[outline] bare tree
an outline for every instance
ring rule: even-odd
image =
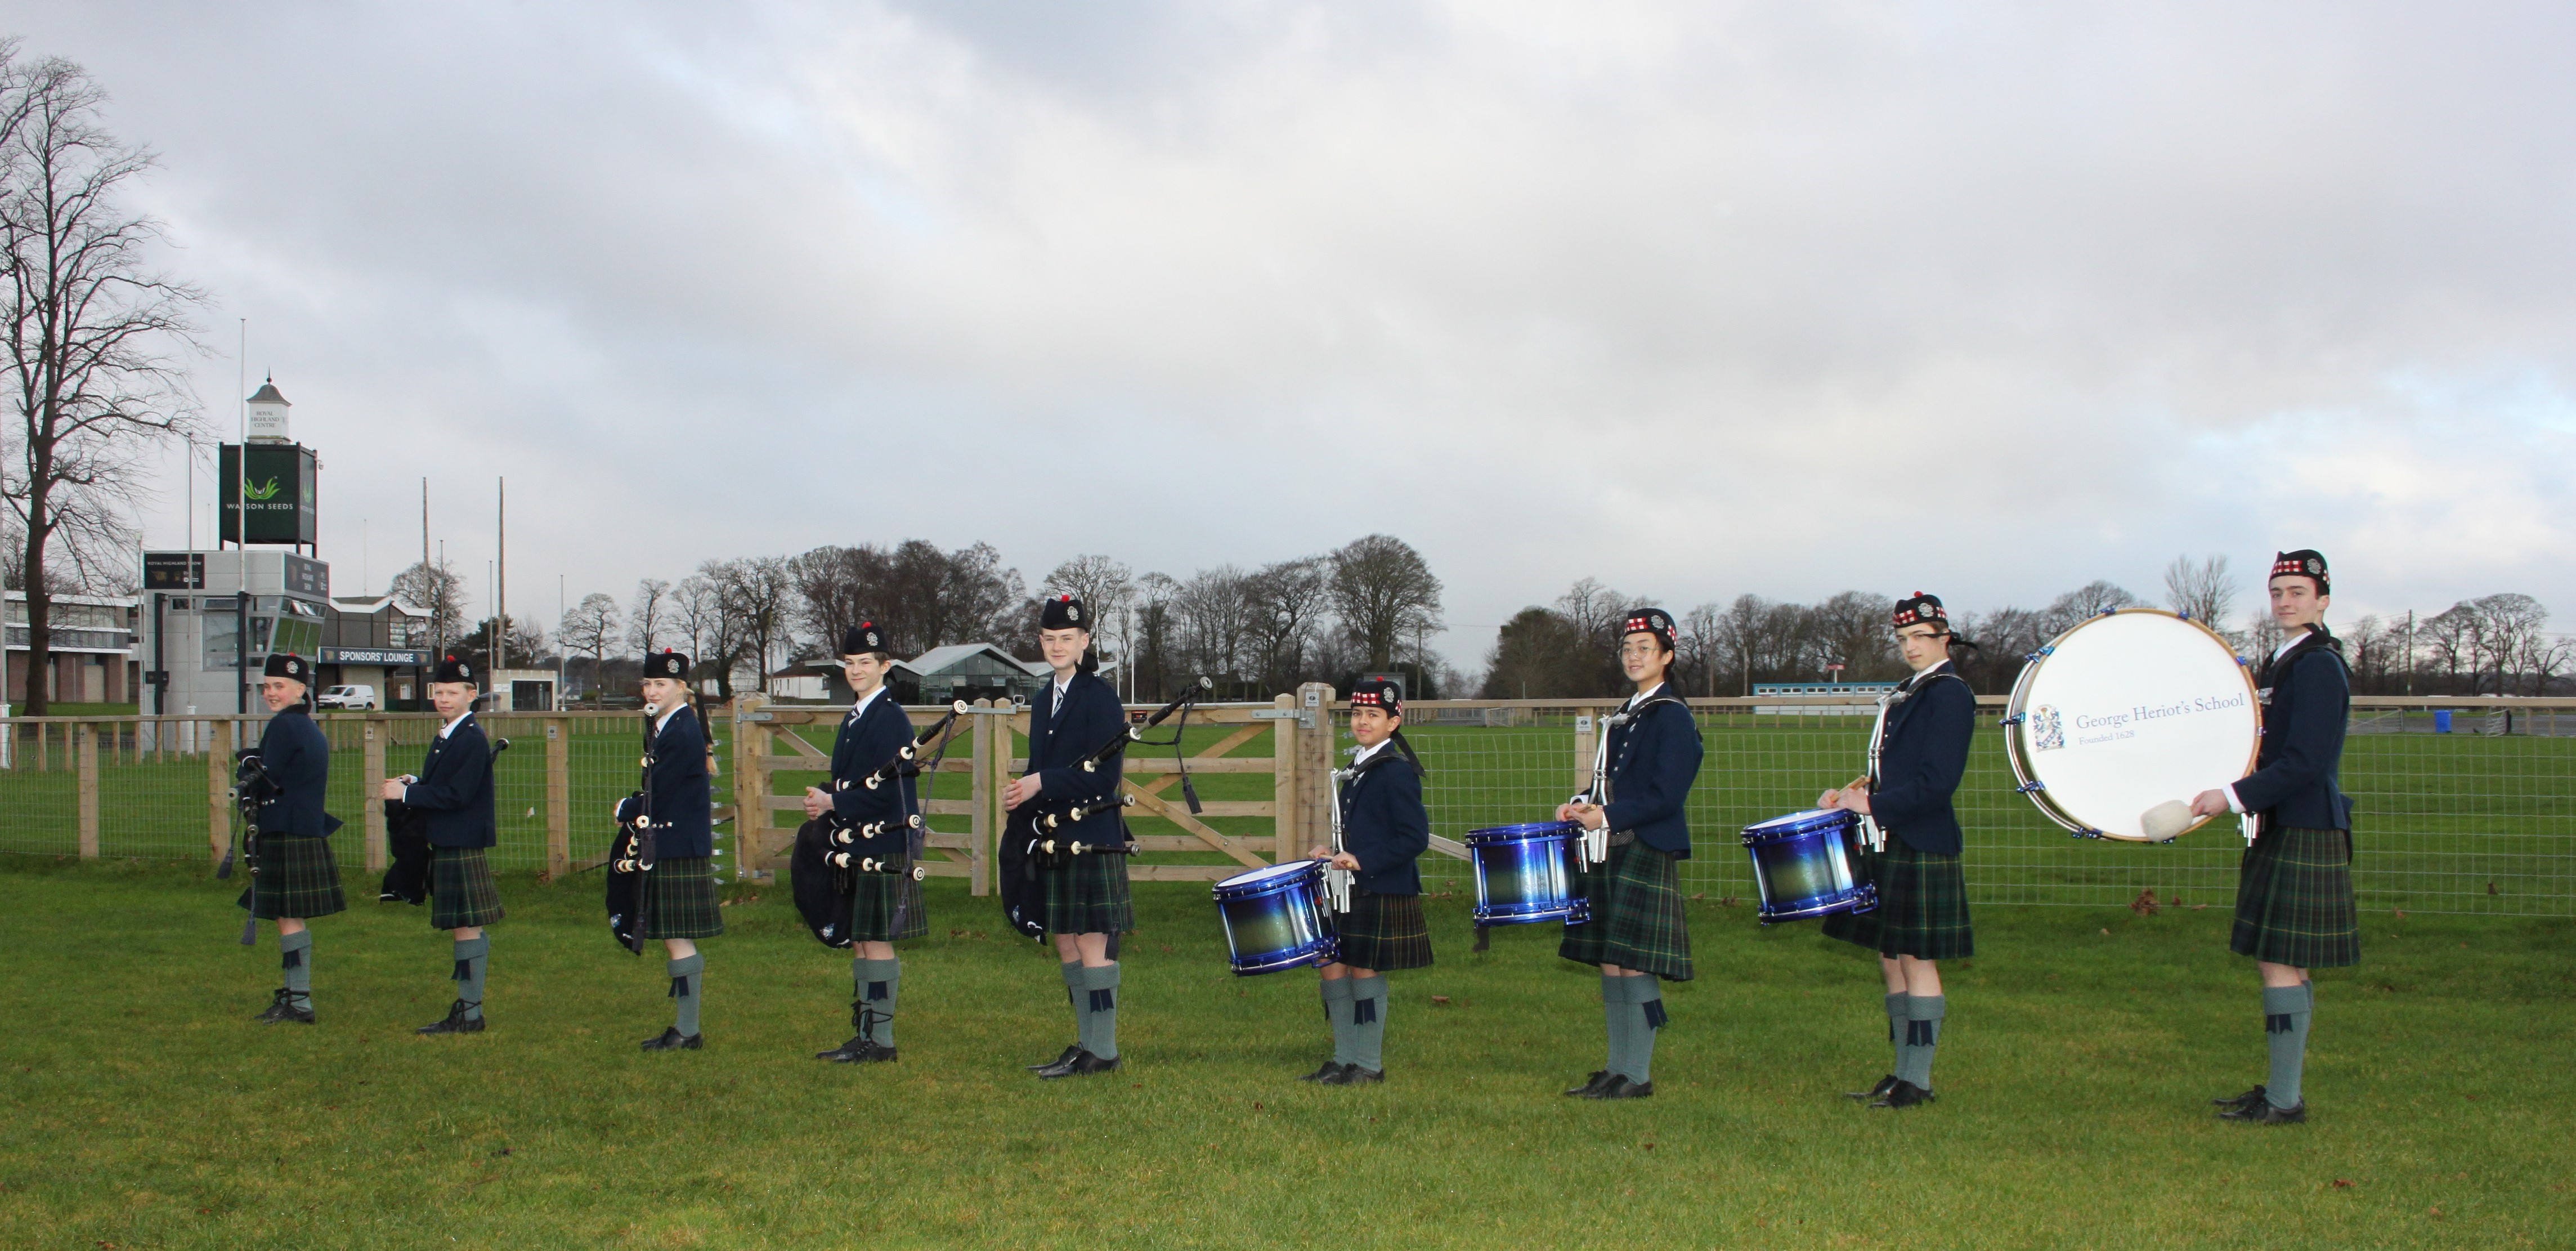
[[[1130,696],[1145,702],[1162,703],[1176,663],[1174,604],[1182,592],[1181,583],[1167,575],[1153,571],[1136,579],[1130,595],[1136,639],[1129,663],[1134,666]]]
[[[712,673],[718,679],[720,695],[729,699],[732,693],[731,674],[733,663],[742,648],[740,623],[728,613],[724,593],[717,579],[709,573],[724,562],[709,561],[702,565],[699,572],[681,580],[674,589],[674,620],[678,635],[689,644],[694,675]]]
[[[647,578],[639,580],[628,617],[629,629],[628,641],[641,653],[650,655],[660,644],[661,639],[670,626],[674,608],[672,584],[666,580]]]
[[[593,659],[593,686],[600,686],[599,676],[604,669],[607,649],[621,637],[624,629],[619,606],[612,596],[595,592],[586,595],[565,613],[557,631],[566,652],[588,653]]]
[[[1274,693],[1289,691],[1308,678],[1310,664],[1331,603],[1331,560],[1323,556],[1313,556],[1266,565],[1249,579],[1246,590],[1252,604],[1255,660],[1264,689]]]
[[[23,542],[15,555],[28,605],[28,673],[41,673],[50,661],[52,593],[58,578],[81,584],[106,576],[133,546],[126,511],[146,493],[144,477],[154,446],[196,431],[195,406],[176,354],[196,349],[193,319],[206,302],[201,291],[149,268],[148,252],[164,238],[160,222],[122,207],[124,185],[155,166],[151,150],[118,140],[100,121],[106,95],[78,64],[57,57],[22,64],[16,40],[0,41],[0,268],[5,268],[5,307],[0,307],[0,361],[17,414],[0,488]],[[44,715],[49,699],[42,681],[28,683],[28,715]]]
[[[789,615],[793,608],[794,580],[789,560],[784,557],[754,557],[705,562],[699,571],[716,586],[723,616],[733,622],[741,646],[726,660],[739,660],[741,648],[750,650],[758,681],[763,684],[792,628]],[[729,695],[731,664],[727,665],[725,686]]]
[[[2239,588],[2225,555],[2211,555],[2196,563],[2186,556],[2177,556],[2164,572],[2166,607],[2221,632],[2225,630],[2224,623],[2233,612]]]
[[[1417,551],[1393,536],[1378,534],[1358,539],[1334,553],[1333,600],[1340,619],[1372,670],[1384,670],[1392,663],[1396,646],[1405,637],[1442,630],[1441,584]]]
[[[1230,683],[1241,681],[1251,640],[1255,632],[1255,604],[1248,591],[1249,577],[1233,565],[1225,565],[1195,573],[1171,602],[1185,678],[1205,674]],[[1227,690],[1227,697],[1240,696],[1240,691]]]
[[[1571,620],[1559,611],[1534,606],[1523,609],[1497,630],[1496,642],[1486,657],[1486,672],[1480,694],[1486,698],[1511,699],[1567,698],[1600,693],[1591,668],[1598,658],[1586,656],[1586,639]]]
[[[434,564],[416,563],[395,576],[388,588],[390,595],[427,614],[433,645],[443,651],[464,639],[467,629],[464,604],[465,590],[463,580],[452,562],[442,561]]]

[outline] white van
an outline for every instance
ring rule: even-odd
[[[375,689],[368,685],[335,685],[328,688],[316,698],[316,707],[352,710],[375,710],[379,705]]]

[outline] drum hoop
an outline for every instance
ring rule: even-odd
[[[1307,881],[1320,874],[1319,861],[1309,859],[1251,869],[1233,877],[1213,883],[1211,889],[1220,900],[1261,893]],[[1237,892],[1228,896],[1227,891]]]
[[[1749,846],[1757,841],[1769,841],[1808,834],[1848,825],[1856,821],[1856,816],[1847,809],[1813,809],[1798,813],[1789,814],[1745,827],[1741,831],[1742,840]],[[1793,817],[1806,819],[1797,824],[1772,827]]]
[[[1553,821],[1491,827],[1469,831],[1462,841],[1471,846],[1480,846],[1571,837],[1581,828],[1578,823]]]
[[[2147,841],[2112,837],[2071,816],[2037,783],[2030,748],[2025,741],[2027,697],[2030,686],[2059,646],[2078,631],[2115,616],[2149,614],[2174,618],[2198,629],[2233,656],[2250,705],[2256,708],[2260,726],[2260,700],[2250,663],[2235,651],[2234,645],[2197,618],[2159,608],[2131,607],[2097,613],[2061,632],[2043,645],[2041,651],[2025,664],[2016,680],[2006,708],[2005,746],[2018,787],[2048,819],[2078,836],[2118,842]],[[2239,776],[2251,775],[2259,756],[2261,735],[2259,729]],[[2200,818],[2165,842],[2171,842],[2207,823],[2211,818]]]

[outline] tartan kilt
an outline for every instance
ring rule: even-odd
[[[1610,964],[1653,974],[1676,982],[1693,978],[1685,905],[1680,890],[1677,858],[1636,840],[1610,848],[1607,863],[1573,875],[1573,895],[1590,903],[1589,921],[1568,925],[1558,954],[1564,958],[1595,966]]]
[[[2344,967],[2359,963],[2358,923],[2350,869],[2351,845],[2348,831],[2279,827],[2267,825],[2242,858],[2231,945],[2234,953],[2302,969]]]
[[[505,915],[485,848],[458,848],[433,846],[430,881],[432,896],[430,921],[434,929],[444,930],[490,925],[503,919]]]
[[[854,941],[889,942],[925,937],[929,929],[920,884],[910,877],[911,859],[901,858],[899,872],[891,874],[854,873],[855,883],[848,936]],[[893,928],[899,907],[903,915],[900,932]]]
[[[711,857],[661,858],[645,877],[647,912],[644,939],[695,939],[721,935],[724,931],[716,882],[710,870]]]
[[[347,906],[335,860],[327,839],[261,833],[257,838],[258,865],[237,903],[259,919],[309,919],[341,913]]]
[[[1135,929],[1125,856],[1112,854],[1079,854],[1071,857],[1071,863],[1059,870],[1040,863],[1035,868],[1045,930],[1052,934],[1121,933]]]
[[[1824,918],[1823,934],[1868,948],[1885,957],[1906,956],[1927,960],[1964,959],[1973,957],[1973,935],[1961,856],[1922,852],[1891,836],[1881,852],[1861,851],[1856,874],[1876,885],[1879,905],[1871,912],[1838,914]]]
[[[1351,912],[1333,917],[1338,943],[1338,962],[1351,966],[1378,971],[1414,969],[1433,965],[1433,955],[1427,926],[1418,895],[1384,895],[1353,888]]]

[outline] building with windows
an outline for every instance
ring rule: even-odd
[[[966,643],[935,648],[907,661],[899,660],[890,668],[886,683],[898,702],[909,705],[944,704],[958,700],[1003,699],[1029,703],[1051,679],[1051,671],[1043,660],[1022,661],[990,643]],[[765,689],[774,699],[846,703],[853,697],[837,658],[823,658],[795,664],[768,676]],[[1105,662],[1100,671],[1104,679],[1115,672],[1116,662]]]
[[[50,662],[43,676],[47,700],[68,703],[132,703],[142,682],[135,639],[141,600],[136,597],[103,597],[56,594],[52,598],[49,615],[52,630]],[[29,693],[27,669],[30,659],[29,610],[25,591],[6,591],[6,650],[5,699],[13,708],[24,703]]]
[[[317,664],[318,688],[344,684],[363,684],[375,688],[381,707],[391,711],[426,710],[425,684],[436,658],[429,613],[390,596],[333,596],[328,604]]]

